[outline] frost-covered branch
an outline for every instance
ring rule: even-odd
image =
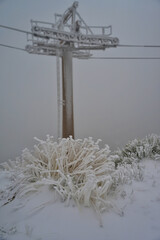
[[[127,163],[131,163],[135,160],[139,161],[140,160],[144,158],[148,158],[157,159],[160,157],[160,136],[154,135],[156,134],[153,134],[146,136],[144,139],[140,140],[135,139],[135,140],[129,142],[122,150],[118,149],[115,153],[116,156],[114,156],[115,162],[117,164],[126,162]]]
[[[133,178],[141,179],[142,173],[137,163],[136,159],[146,156],[152,156],[156,153],[159,154],[160,148],[159,138],[156,136],[150,136],[141,141],[135,140],[127,145],[121,152],[120,150],[115,154],[111,154],[108,146],[107,145],[101,150],[99,146],[99,140],[95,143],[92,138],[79,139],[75,140],[70,137],[66,139],[60,139],[59,142],[55,142],[53,138],[48,135],[46,141],[43,141],[36,138],[34,139],[38,142],[31,153],[28,149],[24,149],[21,157],[16,159],[16,161],[10,161],[1,165],[4,169],[9,171],[12,179],[11,185],[1,194],[3,200],[5,198],[5,204],[16,197],[21,197],[31,192],[37,191],[38,188],[43,185],[48,185],[52,189],[58,193],[63,201],[72,199],[79,205],[83,205],[88,207],[93,206],[96,211],[100,213],[112,205],[109,199],[109,195],[114,193],[118,185],[128,182]]]

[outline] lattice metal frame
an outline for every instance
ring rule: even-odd
[[[64,14],[55,14],[55,23],[51,23],[47,22],[31,20],[31,30],[32,34],[30,35],[28,39],[31,43],[26,46],[26,49],[29,53],[47,55],[51,55],[56,56],[56,51],[58,48],[61,52],[61,56],[63,50],[68,49],[72,52],[73,57],[82,58],[89,58],[91,55],[89,50],[97,50],[104,49],[117,46],[119,42],[119,39],[115,37],[111,37],[112,31],[112,26],[88,26],[77,11],[78,2],[74,2],[72,6],[65,11]]]

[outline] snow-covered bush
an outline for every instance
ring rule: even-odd
[[[107,145],[101,149],[99,147],[99,140],[95,143],[92,138],[86,138],[83,140],[75,140],[71,137],[66,139],[60,139],[58,143],[54,141],[53,137],[47,136],[46,142],[36,138],[38,144],[34,146],[32,153],[27,149],[23,150],[21,157],[16,159],[16,161],[11,161],[2,164],[2,167],[10,172],[12,179],[11,186],[8,187],[8,191],[3,192],[2,196],[6,199],[6,202],[12,201],[16,197],[21,197],[30,192],[38,190],[38,186],[47,185],[58,193],[63,201],[68,201],[72,198],[77,205],[89,206],[93,206],[96,211],[101,212],[111,206],[113,205],[109,200],[109,195],[114,194],[118,185],[130,181],[133,177],[140,178],[141,176],[141,171],[137,164],[122,164],[117,167],[115,165],[116,155],[110,155],[110,151]]]
[[[21,156],[14,161],[9,161],[1,164],[2,170],[8,171],[8,175],[11,179],[10,184],[7,189],[1,191],[0,194],[4,205],[12,201],[17,197],[24,197],[28,194],[36,191],[42,186],[46,185],[60,196],[61,200],[66,201],[68,204],[71,198],[78,206],[82,205],[88,207],[92,206],[99,213],[105,210],[109,207],[115,207],[111,200],[116,191],[120,185],[129,182],[134,178],[141,179],[142,177],[142,170],[138,164],[139,160],[146,157],[160,159],[160,137],[155,135],[151,135],[141,140],[135,140],[128,143],[123,149],[111,154],[108,146],[106,144],[105,148],[100,149],[99,144],[100,140],[94,142],[92,138],[79,139],[75,140],[70,137],[66,139],[60,139],[57,143],[49,134],[45,142],[36,138],[34,139],[38,142],[34,147],[32,152],[27,149],[24,149]]]
[[[152,134],[153,135],[146,136],[144,139],[140,140],[135,139],[135,140],[129,142],[122,150],[118,149],[119,150],[115,152],[115,161],[116,165],[120,163],[124,163],[124,162],[128,163],[132,163],[132,162],[137,160],[137,161],[144,158],[150,158],[155,159],[157,156],[158,154],[160,157],[160,137],[156,135]]]

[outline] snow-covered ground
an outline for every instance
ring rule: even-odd
[[[140,164],[144,167],[144,174],[142,182],[134,180],[129,184],[122,185],[116,195],[110,200],[114,203],[112,208],[102,214],[101,218],[102,218],[103,227],[99,227],[99,218],[95,212],[92,209],[83,207],[78,208],[71,202],[67,207],[65,202],[60,202],[58,197],[46,186],[42,186],[36,193],[33,193],[21,198],[15,198],[14,200],[0,208],[0,240],[55,240],[117,240],[160,240],[160,160],[143,159]],[[8,171],[2,171],[0,174],[0,183],[1,191],[5,189],[10,180]]]

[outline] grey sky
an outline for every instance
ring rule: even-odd
[[[96,139],[101,138],[104,144],[110,145],[112,149],[123,146],[129,140],[136,138],[142,138],[149,134],[153,133],[160,134],[160,60],[80,60],[74,59],[73,63],[75,122],[75,132],[76,138],[81,138],[92,136]],[[25,147],[32,148],[34,143],[33,137],[45,138],[46,134],[54,135],[56,140],[57,135],[56,70],[56,62],[55,57],[37,56],[14,50],[0,47],[0,136],[0,162],[4,161],[10,158],[14,158],[19,155]],[[102,0],[98,1],[80,0],[78,10],[81,15],[88,25],[112,25],[113,31],[113,35],[119,38],[121,44],[149,44],[160,45],[160,2],[157,0],[107,0],[109,1]],[[54,22],[54,13],[62,13],[71,5],[73,1],[67,0],[16,0],[12,1],[6,0],[0,0],[0,24],[16,27],[21,29],[30,30],[30,19]],[[156,48],[149,49],[145,48],[116,48],[104,51],[94,52],[94,56],[154,56],[160,57],[160,49]],[[24,48],[27,43],[25,35],[8,30],[0,29],[0,43],[13,45]]]

